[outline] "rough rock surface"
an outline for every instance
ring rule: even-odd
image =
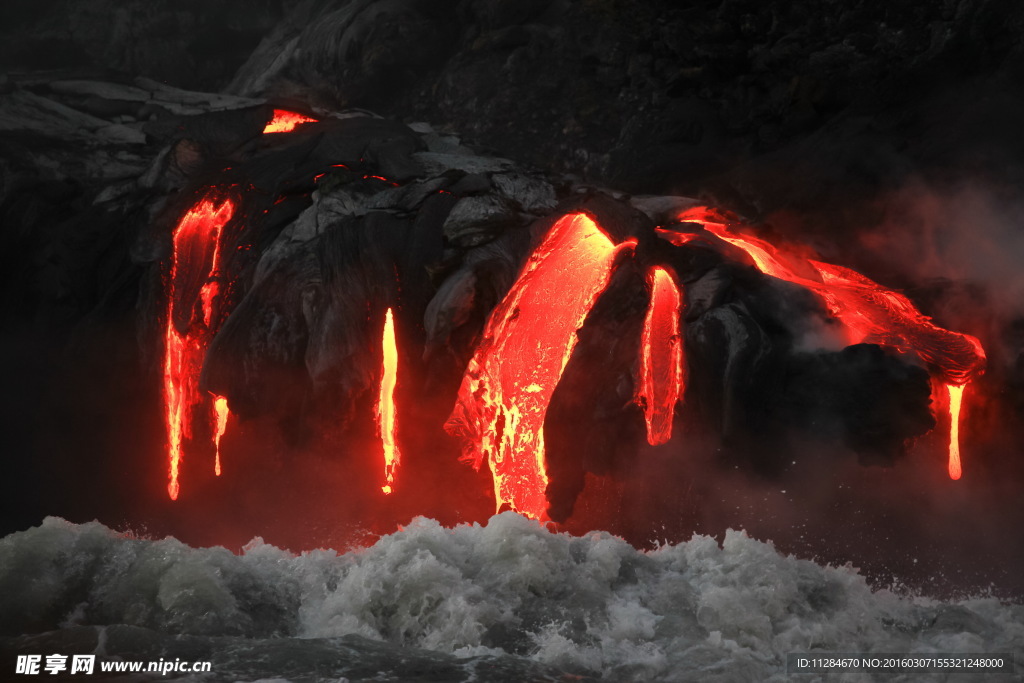
[[[291,443],[307,439],[319,405],[346,405],[328,424],[341,430],[349,411],[368,408],[365,344],[387,304],[401,303],[400,328],[421,416],[439,423],[485,321],[552,215],[586,205],[605,219],[617,238],[641,235],[638,259],[672,264],[687,291],[687,344],[698,363],[684,420],[719,435],[741,459],[753,433],[784,444],[793,424],[859,451],[865,459],[893,459],[903,439],[928,429],[920,371],[871,347],[811,354],[803,343],[823,313],[792,288],[768,281],[729,255],[697,244],[669,251],[650,230],[697,200],[730,207],[790,239],[906,292],[941,324],[984,336],[991,364],[980,389],[1001,401],[976,408],[975,425],[1000,425],[976,457],[989,476],[1021,479],[1020,464],[1002,457],[1024,434],[1024,282],[1019,267],[1024,147],[1020,143],[1021,6],[1004,0],[853,2],[769,7],[747,0],[680,3],[615,0],[438,2],[428,0],[260,2],[65,2],[11,4],[0,35],[0,294],[7,393],[2,417],[12,453],[58,453],[52,459],[12,458],[8,499],[27,514],[85,515],[160,496],[136,485],[162,479],[161,464],[135,457],[161,448],[158,342],[171,229],[202,187],[231,187],[243,197],[226,269],[238,276],[231,313],[213,344],[203,385],[229,394],[240,415],[280,417]],[[642,298],[636,274],[624,271],[586,331],[551,410],[560,419],[579,414],[580,395],[603,390],[580,420],[552,438],[553,492],[564,515],[587,475],[613,472],[630,450],[614,447],[636,437],[628,360]],[[273,107],[293,108],[324,121],[281,137],[260,135]],[[786,466],[782,448],[764,448],[751,465],[772,473]],[[419,474],[435,488],[478,490],[425,468]],[[342,302],[353,291],[374,304],[368,316]],[[32,497],[38,489],[67,506],[47,509]],[[250,438],[292,458],[266,431]],[[403,287],[379,286],[384,271],[398,272]],[[784,400],[764,407],[771,387],[783,387]],[[448,448],[441,432],[414,435]]]
[[[689,384],[686,410],[756,467],[769,472],[781,467],[752,444],[810,426],[873,460],[891,462],[902,453],[902,443],[931,429],[927,375],[875,347],[836,353],[803,351],[802,334],[824,316],[812,296],[729,260],[728,252],[697,243],[676,248],[655,237],[653,216],[672,223],[672,212],[693,202],[679,197],[645,197],[631,205],[629,196],[549,178],[501,159],[479,154],[431,131],[365,115],[329,116],[288,133],[262,134],[270,109],[264,103],[98,82],[70,86],[61,81],[35,86],[50,97],[18,90],[6,118],[9,131],[30,131],[56,141],[81,138],[89,144],[62,154],[88,159],[100,144],[134,154],[134,178],[87,173],[81,196],[93,198],[89,223],[120,226],[118,236],[105,235],[114,281],[136,290],[134,314],[124,300],[109,308],[111,283],[100,284],[93,300],[80,300],[74,326],[89,335],[89,317],[98,313],[136,318],[142,356],[157,348],[168,293],[164,284],[172,230],[182,212],[211,187],[235,200],[239,217],[225,228],[219,276],[231,294],[220,306],[227,318],[213,327],[199,387],[227,399],[233,413],[245,420],[269,415],[302,429],[326,420],[344,429],[370,401],[377,376],[378,335],[386,308],[396,310],[408,386],[423,386],[417,396],[447,406],[482,333],[487,314],[510,289],[515,276],[557,217],[576,210],[591,214],[615,241],[637,240],[636,258],[621,268],[579,335],[581,341],[554,398],[548,423],[552,518],[568,519],[587,472],[605,474],[630,466],[641,434],[642,415],[632,400],[641,326],[648,302],[643,273],[653,264],[672,266],[684,285]],[[116,131],[60,102],[86,93],[93,97],[153,104],[171,97],[201,112],[170,111],[147,122],[129,121]],[[198,270],[191,284],[172,293],[181,331],[198,304],[206,271]],[[23,190],[38,201],[57,179],[67,181],[67,163]],[[30,297],[47,287],[31,279],[11,282],[11,292]],[[38,226],[9,200],[4,206],[29,234]],[[60,113],[54,125],[39,127],[27,108]],[[81,253],[74,267],[89,270],[95,265]],[[184,273],[192,266],[184,259],[175,266]],[[849,409],[860,404],[875,406],[871,411]],[[161,363],[150,356],[150,372]]]

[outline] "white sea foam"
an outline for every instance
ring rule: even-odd
[[[280,637],[303,639],[361,636],[399,648],[422,648],[468,659],[480,655],[520,657],[561,669],[621,680],[785,680],[787,652],[1011,652],[1024,662],[1024,607],[989,598],[944,602],[871,590],[861,576],[850,568],[828,568],[780,554],[770,545],[730,531],[721,546],[709,536],[643,553],[605,532],[578,537],[554,533],[514,513],[503,513],[485,524],[447,528],[424,518],[364,550],[342,554],[319,550],[297,556],[256,540],[237,556],[221,548],[191,548],[173,539],[153,541],[124,537],[97,523],[77,525],[50,517],[39,527],[0,539],[0,631],[8,635],[39,632],[82,624],[137,626],[163,633],[254,638]]]

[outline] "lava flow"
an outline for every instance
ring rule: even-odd
[[[227,422],[230,413],[226,397],[215,396],[213,408],[214,414],[214,441],[216,450],[215,463],[215,475],[220,476],[222,472],[221,468],[220,449],[220,445],[221,439],[226,432]]]
[[[318,120],[295,112],[278,109],[273,110],[273,117],[266,125],[263,131],[263,134],[292,132],[301,124],[318,122]]]
[[[640,373],[637,384],[637,402],[644,410],[647,429],[647,440],[652,445],[664,444],[671,438],[674,409],[682,394],[684,383],[684,369],[683,346],[680,331],[681,294],[672,275],[663,267],[654,267],[649,275],[650,301],[646,315],[642,338]]]
[[[885,288],[851,269],[810,259],[778,249],[762,239],[734,234],[728,228],[729,218],[706,207],[694,207],[682,213],[677,220],[702,224],[707,231],[722,240],[745,251],[762,273],[809,288],[822,299],[831,315],[844,324],[848,344],[873,343],[918,355],[939,377],[949,391],[951,420],[948,469],[951,478],[958,479],[961,473],[959,447],[959,409],[964,387],[984,371],[986,356],[979,340],[973,336],[941,329],[918,310],[906,296]],[[693,236],[660,229],[658,234],[676,244],[688,243]]]
[[[168,304],[165,337],[164,375],[163,379],[169,448],[169,475],[168,494],[173,501],[179,494],[179,474],[183,442],[192,436],[191,415],[194,407],[203,400],[198,387],[203,360],[215,320],[214,312],[221,295],[218,282],[219,246],[222,229],[234,215],[234,203],[228,198],[218,203],[207,196],[198,202],[181,218],[173,234],[173,248],[167,285]],[[219,447],[219,410],[217,410],[218,442]]]
[[[385,494],[392,493],[395,474],[400,463],[401,455],[397,443],[396,409],[394,395],[397,379],[398,354],[392,309],[386,311],[383,333],[382,350],[383,350],[382,373],[379,397],[376,408],[376,413],[378,434],[383,446],[385,478],[386,482],[382,489]]]
[[[618,251],[635,246],[632,240],[616,246],[594,221],[585,214],[571,214],[559,219],[532,255],[510,291],[492,312],[485,326],[483,339],[464,375],[455,408],[445,427],[450,433],[468,438],[465,457],[478,468],[485,459],[492,471],[496,509],[506,506],[535,519],[545,518],[547,506],[546,492],[547,482],[543,427],[551,397],[578,341],[577,333],[600,294],[607,288]]]
[[[962,472],[960,457],[959,436],[959,424],[963,395],[965,386],[947,385],[949,397],[950,430],[949,449],[948,472],[951,479],[956,480],[960,479]]]

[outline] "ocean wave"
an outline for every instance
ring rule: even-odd
[[[947,602],[871,589],[855,569],[827,567],[779,553],[772,545],[730,530],[722,543],[705,536],[643,552],[612,535],[599,532],[580,537],[554,532],[514,513],[502,513],[483,525],[444,526],[424,517],[367,548],[340,554],[323,549],[295,555],[255,539],[238,556],[223,548],[192,548],[174,539],[145,540],[118,533],[96,522],[78,525],[51,516],[40,526],[0,539],[0,631],[8,648],[26,650],[30,634],[98,632],[149,633],[166,650],[167,642],[232,642],[237,653],[248,643],[291,643],[294,658],[314,641],[327,648],[373,643],[391,653],[429,651],[437,662],[519,662],[534,669],[510,667],[507,680],[543,680],[553,670],[609,680],[678,681],[786,680],[786,654],[794,652],[994,652],[1024,654],[1024,606],[986,598]],[[282,672],[216,664],[214,670],[252,678]],[[907,680],[945,680],[944,675],[908,675]],[[118,657],[107,639],[105,653]],[[291,669],[291,680],[305,680]]]

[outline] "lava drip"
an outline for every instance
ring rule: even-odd
[[[213,407],[214,433],[214,442],[216,451],[215,460],[215,475],[220,476],[222,472],[220,454],[220,445],[221,439],[226,432],[227,422],[230,413],[226,397],[215,396]]]
[[[948,473],[950,478],[954,480],[960,479],[962,472],[960,456],[959,431],[960,413],[965,385],[959,386],[950,384],[946,386],[949,398],[950,434],[948,449],[949,454],[948,463]]]
[[[386,311],[383,333],[382,348],[383,352],[380,390],[376,408],[376,417],[378,436],[382,442],[384,458],[384,468],[386,483],[381,488],[385,494],[391,494],[396,471],[400,463],[401,456],[397,441],[396,407],[394,397],[397,379],[398,353],[392,309]]]
[[[970,381],[984,372],[987,357],[979,340],[971,335],[954,332],[939,327],[917,309],[905,295],[888,289],[851,269],[814,260],[779,249],[762,239],[734,234],[728,228],[729,219],[708,207],[694,207],[679,215],[679,221],[699,223],[711,234],[747,253],[762,273],[806,287],[820,297],[829,311],[845,328],[848,344],[871,343],[895,349],[902,353],[914,353],[925,362],[949,390],[951,419],[948,468],[951,478],[958,479],[961,473],[959,446],[959,414],[963,391]],[[693,236],[660,229],[659,235],[678,245],[691,241]]]
[[[557,221],[530,258],[512,288],[487,319],[482,340],[463,377],[456,405],[445,427],[449,433],[467,438],[465,458],[477,468],[486,460],[492,473],[497,511],[505,506],[538,520],[547,516],[547,479],[543,427],[550,400],[577,343],[577,335],[598,297],[608,286],[618,251],[635,246],[632,240],[616,246],[592,219],[584,214],[570,214]]]
[[[180,220],[173,233],[173,247],[167,284],[168,303],[165,336],[165,353],[163,379],[165,403],[165,418],[168,435],[169,478],[168,493],[172,500],[177,499],[179,492],[179,473],[184,442],[192,437],[191,415],[194,407],[203,401],[198,385],[204,356],[216,322],[215,308],[220,302],[221,294],[218,278],[220,238],[223,228],[234,215],[235,204],[228,198],[218,203],[208,195],[196,203]]]
[[[675,405],[680,400],[684,386],[684,352],[680,328],[680,319],[682,303],[681,293],[671,273],[662,267],[653,267],[649,275],[650,302],[647,311],[642,335],[640,375],[637,381],[636,403],[643,408],[646,422],[648,444],[657,445],[666,443],[671,438]]]
[[[278,109],[274,109],[273,113],[273,117],[266,125],[262,134],[293,132],[300,124],[319,122],[315,119],[295,112]]]

